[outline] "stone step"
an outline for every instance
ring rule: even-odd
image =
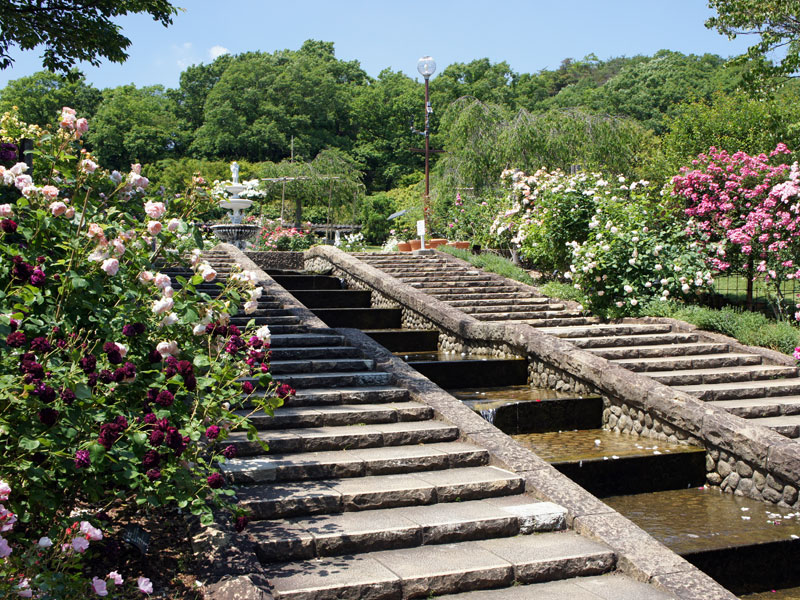
[[[646,375],[666,385],[685,386],[718,383],[743,382],[791,377],[797,377],[797,368],[774,365],[754,365],[737,367],[666,371],[650,371]]]
[[[541,310],[562,309],[565,305],[562,303],[553,303],[548,298],[540,296],[518,297],[508,294],[508,298],[497,298],[464,300],[459,297],[449,300],[445,300],[450,306],[460,309],[465,312],[469,310],[476,312],[492,312],[492,307],[523,306],[528,310],[533,310],[542,307]]]
[[[668,324],[654,324],[627,323],[623,324],[601,324],[588,327],[571,327],[561,328],[555,327],[542,332],[562,338],[572,339],[576,338],[620,336],[633,336],[647,334],[660,334],[671,333],[671,326]]]
[[[615,554],[604,545],[584,539],[571,532],[554,532],[538,535],[444,544],[375,552],[296,563],[275,563],[265,567],[265,574],[274,590],[277,599],[318,600],[325,598],[372,598],[392,599],[426,597],[459,592],[510,586],[514,583],[521,584],[602,574],[615,568]]]
[[[250,415],[251,411],[241,410],[235,412],[242,415],[249,415],[250,421],[259,429],[270,429],[312,427],[325,427],[346,425],[352,423],[364,423],[369,424],[427,420],[433,418],[433,409],[424,404],[409,401],[400,403],[392,402],[377,404],[366,404],[350,405],[281,407],[271,416],[261,411]]]
[[[438,347],[438,342],[439,334],[438,330],[385,329],[366,329],[362,331],[381,345],[392,352],[436,351]]]
[[[313,452],[302,454],[279,454],[257,457],[232,459],[223,464],[223,470],[235,484],[257,484],[272,481],[297,481],[374,476],[482,466],[489,463],[488,452],[476,446],[455,442],[438,443],[358,449]]]
[[[331,359],[289,360],[273,360],[270,362],[271,372],[275,375],[330,372],[369,371],[374,369],[375,364],[371,359],[355,358],[335,358]]]
[[[581,348],[589,350],[596,348],[618,348],[648,346],[659,346],[697,343],[700,338],[699,334],[693,333],[657,333],[653,334],[627,335],[616,336],[604,334],[596,336],[574,337],[567,338],[570,342]]]
[[[294,335],[308,332],[309,328],[308,326],[300,324],[283,324],[273,325],[266,323],[261,324],[268,324],[273,340],[278,335],[288,335],[286,334]],[[245,319],[244,322],[245,323],[250,319]]]
[[[241,314],[231,316],[230,323],[242,327],[246,325],[252,320],[255,326],[268,325],[272,331],[273,326],[300,325],[300,318],[294,315],[280,316],[269,316],[259,315],[257,311],[249,315]]]
[[[700,370],[744,366],[760,365],[763,359],[760,355],[731,352],[713,354],[691,355],[676,357],[667,356],[621,359],[611,361],[629,370],[637,372],[666,371],[674,371],[694,369]]]
[[[771,429],[789,438],[796,438],[800,437],[800,415],[795,414],[793,415],[785,415],[773,417],[751,418],[751,422]]]
[[[273,346],[271,349],[271,359],[279,361],[292,360],[325,359],[352,358],[360,357],[361,353],[357,348],[346,346],[325,346],[303,347],[283,347],[277,348]]]
[[[391,385],[392,381],[391,375],[385,372],[367,371],[354,371],[352,372],[341,372],[299,373],[280,375],[280,381],[296,389],[328,387],[366,387]],[[250,381],[253,385],[258,386],[258,379],[245,377],[240,381]]]
[[[244,508],[249,509],[255,519],[270,519],[302,515],[334,513],[460,501],[519,494],[524,490],[524,481],[515,474],[493,466],[481,466],[450,469],[418,473],[369,476],[365,477],[246,486],[237,490],[237,497]]]
[[[518,289],[513,289],[512,291],[500,292],[483,291],[473,292],[469,292],[469,299],[465,300],[465,292],[453,293],[449,293],[448,291],[438,292],[434,295],[440,300],[450,303],[454,301],[461,301],[469,303],[481,301],[495,301],[514,300],[518,297],[520,293]],[[537,300],[537,297],[531,297],[529,298],[524,298],[524,300]],[[550,299],[542,297],[542,302],[546,302]]]
[[[510,323],[522,323],[527,324],[538,329],[553,327],[560,327],[581,326],[592,325],[600,322],[600,319],[596,317],[572,316],[574,317],[566,317],[540,318],[520,320],[515,318],[508,321]]]
[[[311,311],[330,327],[343,327],[367,329],[378,329],[401,328],[402,310],[399,308],[315,308]]]
[[[431,295],[435,295],[439,293],[451,294],[454,290],[463,291],[468,294],[477,293],[483,294],[489,292],[514,292],[519,293],[518,288],[494,281],[464,281],[447,284],[437,281],[425,283],[421,282],[411,283],[408,285]]]
[[[610,360],[662,357],[673,357],[691,355],[699,355],[725,353],[729,350],[729,345],[722,343],[714,343],[710,343],[661,344],[628,346],[605,348],[586,348],[589,352]]]
[[[258,439],[269,444],[269,454],[280,454],[292,452],[316,452],[334,450],[379,447],[443,442],[456,440],[459,436],[458,428],[437,420],[416,421],[315,427],[306,427],[276,431],[272,430],[259,430]],[[239,456],[250,456],[263,454],[264,450],[258,442],[247,440],[248,433],[244,431],[235,431],[230,433],[227,440],[236,447]]]
[[[504,537],[563,530],[565,523],[566,511],[560,506],[547,502],[541,502],[524,495],[503,497],[503,498],[343,513],[325,516],[293,518],[282,521],[259,521],[250,525],[248,530],[256,539],[258,556],[263,563],[358,553],[487,539],[493,537]]]
[[[674,600],[675,597],[654,587],[615,573],[611,573],[602,576],[582,577],[525,585],[515,585],[509,588],[475,591],[449,595],[439,596],[440,600]]]
[[[410,398],[407,389],[386,385],[388,386],[364,386],[356,387],[344,386],[337,388],[309,388],[296,390],[296,394],[287,398],[282,408],[288,408],[322,406],[357,404],[373,404],[399,402],[406,402]]]
[[[300,274],[296,275],[276,275],[271,278],[277,283],[288,290],[310,290],[319,289],[334,290],[342,288],[342,281],[338,278],[329,276],[319,275]]]
[[[800,414],[800,396],[777,396],[779,397],[747,398],[709,401],[708,403],[724,409],[737,416],[748,419]]]
[[[800,395],[800,378],[789,378],[783,379],[724,383],[675,386],[679,390],[691,394],[704,401],[726,400],[748,398],[769,398],[785,396]]]
[[[333,346],[339,346],[343,344],[344,340],[343,336],[330,332],[332,333],[295,333],[272,335],[270,343],[271,348],[298,347]]]
[[[506,321],[510,320],[517,321],[547,321],[551,319],[583,318],[583,312],[577,311],[560,309],[554,310],[531,310],[524,306],[510,307],[508,311],[499,311],[495,310],[483,312],[468,313],[480,320],[487,321]]]
[[[367,290],[359,290],[342,289],[338,290],[293,290],[291,293],[300,303],[309,308],[369,308],[371,305],[371,291]]]
[[[513,299],[513,304],[506,301],[463,301],[447,302],[451,307],[456,308],[468,314],[497,313],[504,314],[521,312],[528,313],[545,313],[550,317],[550,313],[558,311],[561,312],[565,311],[565,305],[561,304],[540,302],[531,302],[524,298]]]
[[[449,272],[426,275],[410,275],[397,278],[406,283],[412,285],[416,283],[435,283],[441,286],[483,285],[495,283],[499,282],[496,278],[485,274],[479,274],[455,273]]]

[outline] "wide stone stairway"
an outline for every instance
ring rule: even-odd
[[[298,305],[275,299],[268,289],[254,314],[233,316],[232,323],[266,325],[272,330],[271,369],[275,379],[297,390],[273,417],[256,413],[253,417],[260,439],[270,444],[268,453],[237,431],[230,435],[239,455],[225,465],[226,474],[235,483],[237,500],[251,512],[252,520],[246,531],[255,546],[262,572],[274,597],[299,600],[424,598],[443,596],[468,600],[536,598],[566,598],[579,600],[667,598],[672,596],[614,572],[618,556],[609,548],[566,529],[564,508],[526,496],[524,479],[491,463],[486,449],[461,441],[459,428],[436,418],[430,406],[410,400],[408,391],[393,384],[392,375],[376,370],[374,362]],[[234,269],[227,253],[213,252],[203,254],[223,279]],[[211,295],[219,288],[215,282],[199,286]],[[169,275],[187,273],[174,268]]]
[[[407,253],[355,253],[357,258],[481,321],[528,324],[547,334],[563,338],[583,349],[717,406],[792,438],[800,437],[800,378],[796,367],[785,364],[773,364],[760,354],[747,352],[713,336],[697,331],[679,331],[670,323],[637,322],[605,323],[575,308],[573,303],[560,302],[541,295],[534,288],[478,269],[454,257],[437,252],[430,255],[411,255]]]

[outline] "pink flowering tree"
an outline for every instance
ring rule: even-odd
[[[261,292],[252,273],[236,273],[219,286],[220,296],[212,298],[197,287],[216,280],[216,271],[200,257],[202,238],[189,224],[193,205],[207,200],[208,192],[197,180],[177,210],[153,193],[138,164],[125,174],[102,169],[79,141],[90,125],[66,107],[55,131],[32,131],[10,115],[0,118],[0,141],[36,137],[35,173],[21,163],[0,171],[0,520],[0,596],[79,598],[109,595],[125,584],[145,594],[154,591],[148,579],[120,569],[98,572],[83,558],[94,551],[100,556],[111,526],[96,516],[117,507],[173,506],[211,522],[213,507],[230,507],[228,498],[233,495],[220,466],[236,456],[236,446],[225,441],[232,428],[248,428],[251,439],[257,438],[241,402],[248,395],[253,406],[271,413],[290,389],[277,389],[269,373],[269,329],[246,332],[229,322],[240,306],[248,313],[256,310]],[[157,269],[165,263],[184,264],[191,275],[173,278]],[[265,391],[255,395],[255,384]]]
[[[783,291],[785,282],[800,278],[800,170],[796,162],[791,166],[785,162],[792,154],[784,144],[780,144],[768,155],[751,156],[743,152],[732,154],[714,148],[692,161],[692,168],[685,168],[672,181],[672,195],[684,199],[686,206],[685,212],[690,217],[687,234],[705,249],[708,265],[718,272],[744,273],[748,282],[748,304],[752,303],[753,283],[760,280],[771,293],[776,313],[783,317],[786,300]],[[800,305],[793,317],[800,320]]]

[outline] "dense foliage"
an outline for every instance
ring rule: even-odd
[[[254,404],[270,412],[279,402],[268,371],[268,328],[246,333],[229,322],[241,305],[247,313],[255,310],[261,290],[250,273],[233,274],[214,299],[197,287],[216,278],[215,270],[199,258],[203,239],[189,223],[192,213],[208,201],[208,189],[198,177],[181,200],[166,205],[136,164],[126,173],[105,170],[80,145],[89,123],[64,107],[58,129],[50,134],[25,125],[11,114],[0,118],[0,138],[7,142],[27,137],[36,139],[36,169],[32,176],[24,162],[0,167],[0,393],[0,554],[0,596],[28,590],[47,598],[86,598],[88,590],[121,585],[124,576],[92,572],[87,559],[93,552],[104,553],[102,512],[125,505],[176,506],[210,523],[214,506],[225,506],[231,494],[219,465],[235,456],[236,447],[225,441],[231,429],[246,426],[246,412],[234,412],[254,386],[237,380],[246,376],[265,388],[265,396],[251,396]],[[174,279],[157,271],[163,261],[184,263],[192,275]],[[145,592],[150,584],[140,581],[139,589]]]

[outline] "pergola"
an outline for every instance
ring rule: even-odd
[[[281,210],[280,217],[282,225],[285,221],[285,200],[286,184],[297,181],[319,180],[330,181],[328,193],[328,208],[326,233],[326,237],[330,237],[332,212],[332,204],[333,186],[336,181],[342,178],[338,176],[326,176],[322,175],[317,177],[305,176],[288,176],[269,178],[262,178],[261,181],[272,183],[282,183],[281,200]],[[299,195],[295,199],[295,215],[294,226],[300,227],[302,220],[302,201]],[[354,203],[356,197],[354,194]]]

